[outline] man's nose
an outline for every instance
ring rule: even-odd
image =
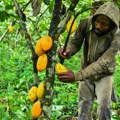
[[[101,29],[101,24],[99,23],[96,24],[96,29]]]

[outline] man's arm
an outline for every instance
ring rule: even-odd
[[[93,78],[96,80],[97,80],[107,75],[110,75],[114,73],[114,67],[112,67],[113,63],[114,60],[115,62],[115,57],[116,53],[120,50],[120,30],[119,33],[116,34],[111,44],[111,45],[97,61],[89,65],[89,66],[82,70],[76,73],[75,74],[75,80],[82,81]]]
[[[88,24],[88,19],[85,19],[81,20],[79,25],[76,31],[74,36],[70,41],[68,44],[68,46],[67,46],[70,50],[70,55],[68,56],[71,56],[78,52],[80,49],[84,40],[86,34],[87,22]]]

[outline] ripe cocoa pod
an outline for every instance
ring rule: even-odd
[[[13,32],[13,27],[12,24],[9,28],[9,32]]]
[[[28,97],[31,102],[34,102],[37,98],[37,88],[38,87],[34,86],[29,90],[28,95]]]
[[[40,56],[46,52],[42,49],[42,38],[38,40],[35,47],[35,51],[38,56]]]
[[[41,115],[42,111],[42,107],[40,101],[36,101],[33,105],[31,111],[32,117],[35,119],[39,117]]]
[[[68,33],[69,31],[74,18],[74,16],[71,16],[70,20],[67,22],[66,29]],[[77,25],[76,20],[75,20],[72,26],[70,33],[71,34],[76,31]]]
[[[63,65],[61,63],[57,63],[55,66],[55,69],[56,73],[65,72],[67,72],[68,69]]]
[[[41,71],[45,70],[47,66],[48,58],[46,54],[44,54],[40,56],[39,57],[37,61],[37,70],[41,72]]]
[[[48,51],[52,46],[53,45],[53,41],[51,37],[49,36],[44,36],[46,37],[42,38],[42,48],[44,51]]]
[[[44,94],[45,89],[44,86],[45,88],[45,83],[43,82],[41,82],[38,87],[37,91],[37,95],[38,99],[42,99]]]

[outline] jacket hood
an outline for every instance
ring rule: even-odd
[[[93,20],[96,16],[101,15],[101,14],[106,16],[112,20],[116,25],[117,29],[119,29],[120,14],[120,12],[118,7],[115,3],[111,2],[107,2],[105,3],[99,7],[93,16],[92,19]]]

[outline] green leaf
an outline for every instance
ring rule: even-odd
[[[43,0],[43,2],[47,5],[49,5],[50,1],[51,0]]]
[[[54,4],[54,0],[52,0],[50,3],[49,8],[49,12],[52,13]]]
[[[5,11],[0,11],[0,21],[3,22],[6,18],[7,20],[8,16]]]
[[[7,9],[13,9],[14,6],[12,5],[8,5],[4,8]]]

